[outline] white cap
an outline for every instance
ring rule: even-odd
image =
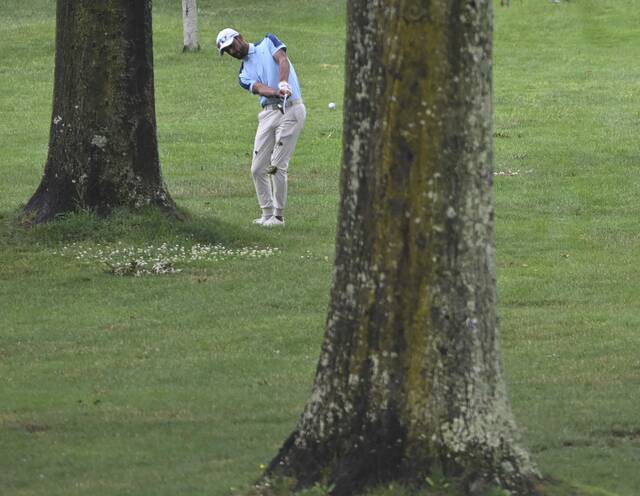
[[[235,30],[231,28],[225,28],[218,33],[216,41],[216,44],[219,50],[221,57],[224,53],[224,50],[233,43],[234,38],[240,34],[240,33]]]

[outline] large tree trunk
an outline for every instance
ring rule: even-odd
[[[198,31],[198,21],[196,0],[182,0],[183,24],[183,52],[200,50]]]
[[[135,208],[152,204],[173,212],[174,205],[161,178],[156,134],[151,17],[151,1],[107,0],[57,0],[56,46],[53,107],[48,156],[41,184],[24,209],[29,220],[43,222],[70,211],[89,209],[103,215],[120,206]]]
[[[295,429],[268,468],[264,478],[293,478],[299,488],[319,482],[332,486],[332,495],[354,495],[362,488],[394,480],[420,485],[432,473],[458,479],[472,495],[493,484],[524,494],[533,494],[537,473],[526,452],[515,442],[516,432],[502,377],[497,324],[492,205],[491,0],[350,0],[348,10],[348,29],[344,145],[336,265],[325,337],[312,394]]]

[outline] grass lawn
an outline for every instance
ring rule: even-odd
[[[0,20],[0,475],[0,495],[227,495],[250,485],[293,427],[310,390],[326,317],[333,258],[341,144],[345,20],[343,0],[283,0],[273,7],[263,1],[198,0],[202,51],[183,55],[180,5],[166,0],[154,1],[155,82],[159,145],[164,177],[175,200],[192,218],[177,226],[151,212],[135,216],[119,213],[106,223],[84,214],[26,232],[12,224],[16,211],[37,188],[46,158],[51,112],[55,22],[54,0],[4,0]],[[575,0],[554,4],[544,0],[512,0],[510,8],[495,7],[494,102],[498,277],[503,353],[511,400],[526,444],[543,472],[584,487],[602,488],[601,494],[632,496],[640,494],[640,220],[640,31],[640,12],[636,0]],[[286,43],[300,79],[309,117],[290,168],[290,201],[285,230],[265,230],[250,224],[259,214],[248,169],[259,103],[237,85],[238,61],[218,57],[213,42],[218,29],[231,25],[253,41],[272,31]],[[173,253],[179,274],[117,278],[97,255],[144,248]],[[193,247],[204,255],[189,259]]]

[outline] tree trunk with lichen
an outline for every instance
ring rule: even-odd
[[[198,30],[198,26],[197,7],[196,0],[182,0],[183,26],[183,52],[191,52],[200,50]]]
[[[161,178],[156,132],[151,17],[151,1],[106,0],[100,2],[85,0],[57,0],[56,44],[53,107],[48,156],[42,180],[37,190],[24,209],[25,218],[32,222],[45,222],[70,211],[89,210],[105,215],[118,207],[138,208],[148,205],[155,205],[169,212],[174,212],[175,207]]]
[[[418,486],[436,475],[458,480],[467,494],[481,494],[494,484],[520,494],[534,494],[538,474],[526,452],[519,447],[501,369],[496,310],[492,196],[491,62],[492,32],[491,0],[351,0],[348,5],[347,73],[343,161],[335,272],[325,337],[312,394],[295,429],[267,469],[262,483],[290,477],[299,489],[317,483],[327,484],[335,496],[355,495],[363,488],[396,481]]]

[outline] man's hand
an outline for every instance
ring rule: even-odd
[[[281,81],[278,86],[278,92],[279,96],[283,97],[286,96],[291,96],[292,92],[290,87],[287,81]]]

